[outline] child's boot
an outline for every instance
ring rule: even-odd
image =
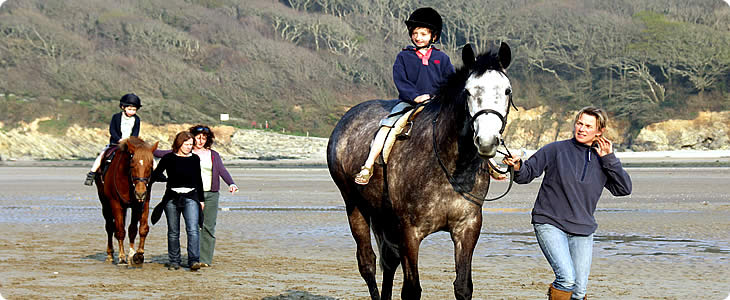
[[[96,175],[96,172],[89,172],[88,174],[87,172],[86,178],[84,182],[84,185],[91,186],[93,185],[94,179]]]

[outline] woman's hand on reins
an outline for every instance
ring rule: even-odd
[[[505,156],[503,160],[501,161],[505,164],[514,168],[514,171],[519,171],[521,164],[521,158],[518,156]]]

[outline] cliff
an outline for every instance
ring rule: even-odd
[[[617,150],[647,151],[660,151],[690,149],[695,150],[730,150],[730,112],[702,112],[693,120],[670,120],[649,125],[642,129],[630,148],[625,147],[628,125],[620,122],[610,122],[606,136],[616,144]],[[0,122],[0,160],[68,160],[93,159],[108,141],[108,133],[106,128],[84,128],[74,124],[64,132],[55,134],[42,132],[39,124],[51,118],[41,118],[29,123],[23,123],[14,128],[6,128]],[[325,161],[326,138],[294,136],[282,134],[271,130],[239,129],[229,126],[222,125],[212,127],[217,139],[213,148],[220,153],[224,159],[253,160],[265,160],[286,159],[315,161],[321,163]],[[510,112],[505,139],[510,148],[536,149],[552,141],[568,138],[572,135],[572,119],[574,112],[559,116],[542,107],[528,110],[523,108]],[[170,149],[171,140],[176,133],[189,128],[193,124],[173,124],[162,126],[154,126],[143,122],[141,126],[142,138],[149,142],[160,141],[160,149]]]
[[[641,130],[630,146],[627,141],[629,126],[628,122],[613,119],[609,121],[606,137],[613,141],[617,150],[645,151],[692,150],[730,150],[730,112],[724,112],[700,112],[695,119],[687,120],[668,120],[651,124],[641,129]],[[508,125],[505,134],[505,140],[510,148],[519,148],[536,149],[552,141],[570,138],[572,134],[572,123],[575,112],[570,112],[558,117],[555,113],[548,113],[548,109],[544,107],[539,107],[534,109],[528,110],[521,108],[517,111],[510,112]]]
[[[47,119],[39,119],[8,131],[0,130],[0,159],[5,160],[60,160],[93,159],[108,142],[109,135],[106,128],[83,128],[77,125],[73,125],[62,135],[56,135],[39,132],[38,123]],[[213,149],[219,152],[224,159],[262,160],[287,159],[307,160],[323,162],[325,158],[326,138],[294,136],[281,134],[273,131],[236,129],[230,126],[212,126],[216,139]],[[142,122],[140,130],[140,137],[150,143],[159,142],[159,149],[170,149],[172,140],[175,134],[192,126],[192,124],[174,124],[163,126],[155,126]]]

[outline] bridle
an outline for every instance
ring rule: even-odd
[[[502,124],[499,133],[502,134],[506,128],[507,120],[510,110],[510,106],[517,111],[519,110],[516,107],[513,102],[512,94],[510,92],[508,100],[508,106],[505,115],[503,115],[499,112],[495,110],[491,109],[484,109],[477,111],[474,115],[470,117],[470,125],[473,132],[474,130],[474,123],[478,117],[482,115],[495,114],[500,120]],[[467,113],[469,111],[468,107],[468,103],[465,102],[466,109]],[[504,145],[503,141],[501,141],[501,144]]]
[[[509,185],[504,193],[494,198],[487,198],[488,187],[483,196],[479,196],[467,191],[463,191],[461,188],[457,189],[458,184],[449,172],[446,167],[440,156],[436,138],[436,124],[441,111],[439,111],[435,116],[432,122],[433,149],[440,166],[444,172],[455,191],[456,191],[466,200],[473,203],[478,206],[482,206],[484,202],[493,201],[497,200],[505,196],[510,191],[514,181],[514,169],[510,165],[506,171],[502,171],[495,166],[487,159],[487,165],[500,174],[510,174]],[[474,132],[474,123],[477,117],[483,115],[494,114],[501,120],[502,124],[499,133],[502,134],[505,129],[508,115],[510,111],[510,106],[516,110],[518,110],[514,104],[512,98],[511,92],[508,99],[509,103],[505,115],[493,109],[482,109],[469,118],[469,122],[472,132]],[[509,150],[506,146],[503,139],[500,137],[499,145],[505,147],[506,153],[499,150],[496,151],[505,156],[512,156]],[[467,102],[465,102],[465,111],[469,111]]]
[[[149,181],[150,177],[135,177],[130,174],[130,177],[132,181],[132,185],[136,184],[134,183],[137,182],[143,182],[147,184],[149,184]]]
[[[149,193],[150,191],[149,181],[151,176],[145,177],[136,177],[132,175],[133,166],[132,168],[130,165],[130,171],[129,176],[131,181],[130,182],[130,188],[134,189],[133,188],[137,182],[143,182],[147,186],[147,190],[146,193]],[[134,154],[131,154],[129,160],[130,158],[130,164],[132,159],[133,161],[134,155]],[[132,194],[134,194],[135,193],[130,193],[130,199]]]

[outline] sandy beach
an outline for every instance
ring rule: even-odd
[[[218,242],[213,266],[197,272],[167,270],[166,227],[164,220],[152,227],[146,246],[146,261],[141,269],[104,263],[106,234],[95,188],[81,185],[86,167],[47,164],[0,166],[0,226],[5,229],[0,237],[0,261],[4,267],[0,279],[0,295],[6,299],[189,299],[368,299],[367,289],[357,270],[354,242],[350,234],[342,201],[325,168],[233,167],[229,169],[242,190],[237,194],[222,193],[217,230]],[[634,194],[628,197],[615,198],[605,191],[596,214],[599,223],[588,290],[590,299],[726,299],[730,289],[730,167],[707,168],[627,168],[634,181]],[[537,245],[531,229],[529,212],[540,183],[515,186],[507,197],[483,206],[484,223],[473,264],[474,299],[542,299],[553,276]],[[419,265],[423,299],[453,299],[452,283],[454,279],[453,246],[447,233],[436,233],[422,242]],[[152,205],[159,201],[165,185],[155,184]],[[394,293],[399,296],[402,273],[398,270]],[[506,183],[496,183],[491,193],[502,193]]]

